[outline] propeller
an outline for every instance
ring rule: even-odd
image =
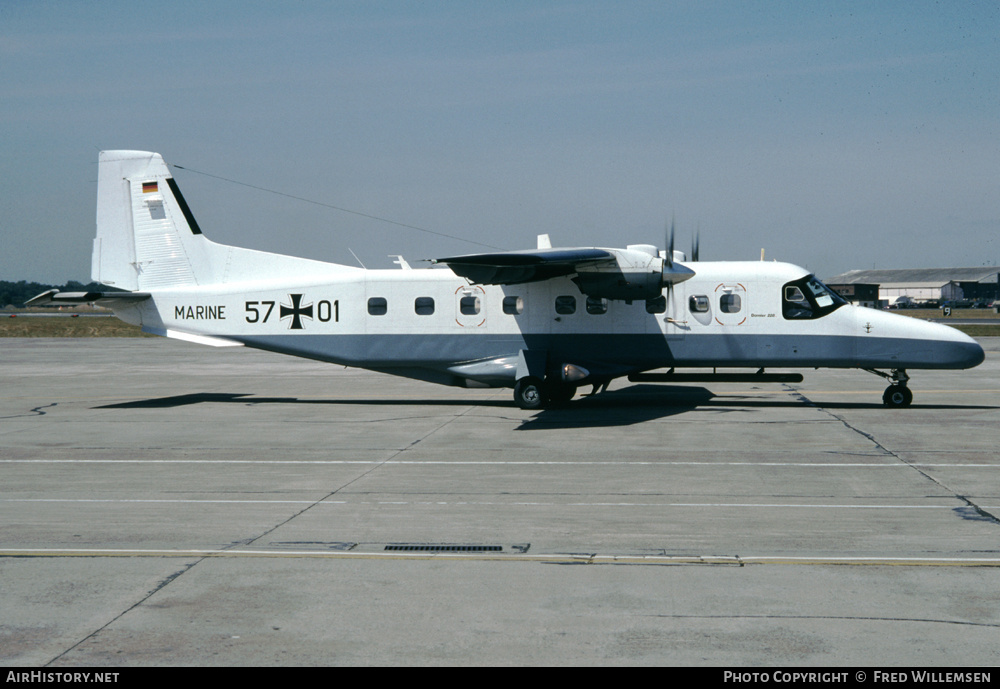
[[[674,253],[675,249],[676,223],[673,214],[669,224],[665,226],[665,246],[663,270],[666,293],[666,299],[672,306],[674,298],[674,281],[681,281],[687,278],[672,275],[671,279],[667,279],[666,273],[688,273],[688,277],[693,276],[695,272],[683,265],[675,266]],[[700,227],[692,239],[692,248],[691,255],[684,260],[698,261],[700,252]]]
[[[673,216],[672,216],[669,227],[665,227],[665,263],[668,268],[672,268],[673,266],[674,238],[675,240],[675,221]]]
[[[665,255],[664,266],[665,270],[673,270],[675,235],[675,217],[672,215],[669,227],[665,227]],[[668,303],[673,304],[673,282],[671,281],[666,283],[667,294],[666,298]]]
[[[676,232],[675,225],[675,220],[673,215],[669,224],[665,226],[664,235],[665,255],[665,266],[668,268],[673,268]],[[691,251],[687,258],[688,261],[696,262],[700,260],[700,225],[692,238]]]

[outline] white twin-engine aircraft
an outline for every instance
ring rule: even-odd
[[[862,368],[890,380],[883,402],[897,408],[911,404],[907,369],[966,369],[984,361],[984,351],[972,338],[946,326],[850,305],[804,269],[786,263],[689,261],[681,252],[636,244],[624,248],[552,248],[546,235],[539,236],[538,249],[450,257],[433,260],[442,268],[414,270],[400,257],[400,269],[372,270],[215,244],[202,233],[161,156],[151,152],[107,151],[100,153],[96,234],[92,262],[92,280],[126,291],[40,294],[30,304],[96,302],[113,308],[116,316],[150,333],[216,346],[245,346],[449,385],[514,388],[514,402],[527,410],[567,401],[585,384],[601,391],[614,378],[627,376],[634,381],[801,381],[801,374],[765,373],[765,368]],[[718,373],[721,368],[754,368],[756,373]],[[712,373],[677,373],[682,368],[712,369]]]

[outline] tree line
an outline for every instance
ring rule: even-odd
[[[108,287],[95,282],[85,284],[75,281],[69,281],[64,285],[51,285],[21,280],[17,282],[0,281],[0,308],[11,307],[22,307],[26,301],[41,293],[54,288],[68,292],[111,291]]]

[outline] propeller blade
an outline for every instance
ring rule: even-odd
[[[672,216],[670,228],[668,255],[672,263],[673,260],[674,249],[675,243],[675,222],[673,216]]]
[[[700,226],[695,235],[693,240],[691,260],[696,262],[699,261],[700,237]]]
[[[662,286],[666,288],[666,298],[672,302],[674,296],[673,285],[677,282],[681,282],[694,277],[695,271],[681,264],[675,263],[674,258],[676,230],[675,222],[672,216],[669,226],[665,227],[665,240],[666,248],[664,252],[665,256],[662,271]]]
[[[673,220],[669,226],[665,225],[664,232],[664,251],[665,257],[664,264],[666,268],[672,268],[673,264],[672,248],[673,238]]]

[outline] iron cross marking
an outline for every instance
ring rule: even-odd
[[[292,317],[292,321],[290,325],[289,329],[303,329],[300,317],[305,317],[313,320],[313,305],[310,303],[304,306],[299,306],[303,295],[301,294],[289,294],[293,306],[280,305],[280,319]]]

